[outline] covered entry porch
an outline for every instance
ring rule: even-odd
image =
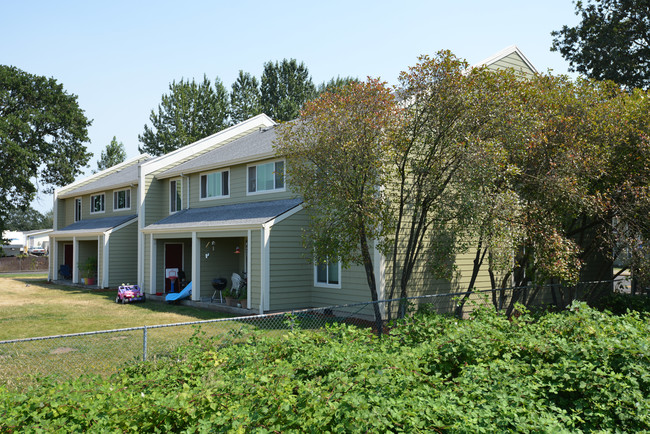
[[[209,303],[222,300],[211,284],[213,280],[219,278],[227,279],[227,288],[232,288],[232,274],[237,273],[245,282],[241,299],[243,307],[261,312],[269,311],[270,265],[269,237],[271,228],[277,219],[295,212],[299,209],[301,201],[291,199],[191,209],[180,211],[142,229],[145,255],[141,272],[143,279],[141,284],[149,294],[163,294],[167,287],[166,271],[169,265],[168,258],[173,254],[171,248],[182,252],[182,258],[176,253],[176,264],[180,264],[188,282],[192,282],[191,301]],[[175,244],[183,247],[166,247]]]
[[[252,286],[259,278],[255,271],[248,272],[252,260],[248,242],[253,238],[252,230],[240,230],[238,231],[220,231],[181,233],[148,233],[150,257],[149,282],[145,282],[145,287],[150,294],[163,295],[172,292],[178,292],[192,281],[191,300],[196,302],[217,303],[223,302],[225,293],[215,292],[212,282],[216,279],[226,279],[226,289],[230,290],[233,286],[232,275],[236,274],[241,277],[243,283],[240,290],[242,307],[252,309]]]
[[[137,232],[137,218],[134,214],[130,216],[112,217],[83,220],[74,223],[50,234],[50,262],[48,276],[50,281],[57,280],[77,284],[85,284],[102,288],[115,287],[124,281],[134,283],[137,279],[137,240],[135,236]]]

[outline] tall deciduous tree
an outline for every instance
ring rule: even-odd
[[[89,142],[87,128],[91,123],[80,108],[75,95],[67,93],[61,84],[54,79],[27,73],[15,67],[0,65],[0,234],[4,228],[4,223],[8,213],[17,208],[26,209],[37,191],[39,184],[45,187],[44,192],[51,192],[55,186],[65,185],[73,181],[92,156],[87,150],[85,143]]]
[[[299,121],[287,123],[279,129],[276,149],[278,154],[287,158],[287,173],[290,185],[302,194],[306,210],[311,217],[306,240],[307,246],[313,249],[316,262],[339,259],[343,266],[358,264],[364,267],[372,300],[378,299],[373,263],[373,240],[384,240],[391,226],[385,194],[379,187],[386,184],[386,173],[384,169],[390,151],[385,140],[386,134],[394,128],[398,110],[391,92],[381,83],[373,80],[365,83],[354,83],[336,93],[326,93],[316,100],[306,103]],[[376,319],[382,320],[377,306],[375,306]],[[377,247],[385,251],[385,247],[378,243]]]
[[[213,85],[205,75],[203,81],[197,84],[194,80],[190,81],[181,80],[180,82],[173,81],[169,86],[170,93],[162,95],[162,101],[156,112],[152,110],[150,117],[151,127],[145,124],[143,133],[137,137],[142,144],[139,148],[140,153],[148,153],[152,155],[162,155],[217,132],[229,126],[229,110],[228,91],[217,77]]]
[[[628,88],[636,87],[646,89],[650,86],[650,3],[646,0],[580,0],[575,1],[576,15],[580,15],[582,21],[574,27],[563,26],[561,30],[552,32],[553,39],[552,51],[559,51],[570,64],[571,70],[580,72],[591,78],[611,80]]]
[[[231,119],[234,125],[261,113],[260,94],[259,83],[257,78],[246,72],[240,70],[237,79],[232,85],[232,90],[230,94],[230,101]]]
[[[116,136],[114,136],[110,143],[107,145],[106,149],[102,151],[101,156],[97,163],[97,172],[104,170],[123,162],[126,160],[126,152],[123,143],[117,141]]]
[[[261,101],[262,111],[277,121],[289,121],[297,118],[303,104],[314,97],[316,91],[306,66],[302,62],[298,63],[295,59],[285,59],[281,62],[265,62],[261,82]]]
[[[511,206],[515,200],[503,173],[507,166],[506,154],[498,141],[499,123],[504,109],[501,104],[502,94],[515,80],[514,75],[475,68],[468,71],[468,64],[447,51],[442,51],[432,58],[423,55],[417,65],[402,73],[396,91],[405,106],[400,134],[392,139],[394,160],[388,189],[391,193],[395,223],[388,297],[393,298],[398,290],[401,299],[409,296],[409,284],[416,269],[440,278],[451,279],[454,273],[454,256],[474,247],[475,259],[467,290],[471,289],[488,254],[497,259],[498,249],[514,244],[503,235],[514,231],[506,223],[518,209]],[[404,303],[399,313],[404,314]]]

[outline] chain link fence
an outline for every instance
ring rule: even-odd
[[[590,301],[601,294],[610,293],[617,282],[586,282],[570,287],[559,285],[531,286],[491,290],[425,295],[401,299],[298,310],[288,312],[162,325],[129,328],[35,338],[0,341],[0,380],[10,389],[19,389],[38,383],[40,377],[52,376],[58,379],[76,378],[83,374],[111,375],[127,364],[138,363],[142,361],[161,361],[178,356],[177,349],[183,345],[196,333],[213,338],[217,344],[231,342],[242,330],[256,330],[269,336],[283,334],[291,330],[310,330],[323,328],[330,324],[341,323],[370,328],[379,335],[388,332],[394,319],[420,311],[432,312],[466,318],[476,309],[482,306],[490,306],[509,315],[515,314],[517,302],[529,308],[564,308],[574,300]]]

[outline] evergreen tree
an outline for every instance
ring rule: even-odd
[[[234,125],[254,116],[261,113],[259,83],[257,78],[246,72],[240,70],[237,80],[233,83],[230,95],[230,101],[231,119]]]
[[[95,173],[107,169],[120,163],[126,160],[126,152],[123,143],[117,141],[115,135],[110,143],[102,153],[100,158],[97,163],[97,170],[92,173]]]
[[[300,110],[305,102],[313,99],[316,93],[316,89],[309,74],[307,67],[302,62],[298,63],[295,59],[288,60],[284,59],[281,63],[275,62],[268,62],[264,64],[264,69],[261,81],[261,104],[263,112],[277,121],[289,121],[297,118]]]
[[[205,76],[202,82],[197,84],[194,80],[190,81],[181,80],[180,82],[173,81],[169,86],[170,94],[163,94],[161,103],[156,113],[153,109],[150,116],[151,126],[145,125],[143,134],[137,136],[142,144],[139,148],[140,153],[148,153],[156,156],[165,154],[203,138],[211,135],[229,126],[229,109],[228,92],[220,80],[216,78],[213,86],[209,79]]]

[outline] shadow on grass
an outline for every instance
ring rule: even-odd
[[[12,279],[31,285],[40,285],[45,290],[59,291],[67,294],[71,297],[82,296],[89,296],[96,300],[99,305],[106,303],[110,303],[114,304],[117,294],[117,289],[101,289],[69,286],[51,283],[46,280],[48,275],[13,275]],[[127,310],[130,306],[140,309],[144,309],[158,313],[172,313],[190,316],[199,320],[210,319],[229,318],[235,316],[231,314],[219,312],[188,306],[176,305],[155,301],[147,300],[148,301],[129,303],[121,306]]]

